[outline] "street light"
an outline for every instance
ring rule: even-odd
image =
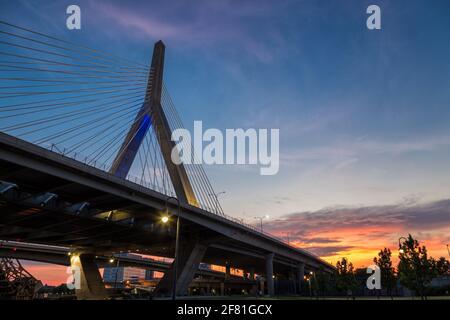
[[[115,291],[117,288],[118,276],[119,270],[120,260],[118,257],[117,260],[115,270],[115,274],[114,287]],[[110,262],[112,263],[115,260],[113,259],[111,259]],[[123,283],[123,278],[122,281]],[[112,260],[112,262],[111,261]]]
[[[286,232],[288,245],[290,245],[290,232]]]
[[[178,264],[178,260],[179,240],[180,222],[180,218],[181,208],[179,199],[171,196],[167,198],[166,197],[165,205],[166,211],[169,212],[168,208],[168,204],[169,200],[176,200],[177,202],[178,208],[178,212],[176,226],[176,232],[175,249],[173,265],[173,274],[172,295],[172,300],[176,299],[177,274]],[[169,215],[166,215],[161,218],[162,223],[167,223],[169,220]]]
[[[449,244],[445,245],[447,246],[447,250],[450,257],[450,253]]]
[[[164,224],[168,222],[169,221],[169,217],[167,216],[163,216],[161,219],[162,223],[164,223]]]
[[[218,199],[220,195],[225,194],[226,194],[226,191],[220,191],[222,192],[207,194],[210,196],[214,196],[216,201],[215,204],[216,209],[216,213],[219,213],[220,212],[219,207],[219,201]]]
[[[259,217],[254,217],[254,219],[260,220],[260,229],[262,233],[263,231],[263,219],[269,219],[269,215],[266,214],[266,215]]]

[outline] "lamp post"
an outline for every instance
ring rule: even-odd
[[[311,281],[311,277],[308,277],[307,280],[309,287],[310,299],[312,298],[312,294]]]
[[[168,208],[167,203],[168,205],[169,200],[176,200],[177,202],[178,208],[178,212],[176,226],[176,232],[175,249],[173,265],[173,274],[172,295],[172,300],[176,299],[177,276],[178,264],[179,238],[180,226],[180,216],[181,210],[180,201],[176,198],[171,196],[171,197],[166,198],[165,205],[167,212],[169,211]],[[169,220],[170,215],[166,216],[164,216],[160,219],[163,223],[167,223]]]
[[[210,196],[214,196],[216,201],[215,204],[216,213],[219,213],[219,201],[218,199],[220,195],[225,194],[226,194],[226,191],[220,191],[222,192],[207,194]]]
[[[117,258],[116,268],[115,270],[115,274],[114,289],[117,290],[118,273],[119,271],[120,260]],[[115,261],[112,259],[109,261],[112,263]]]
[[[263,219],[268,219],[269,217],[269,215],[263,215],[265,216],[258,217],[254,217],[254,219],[256,219],[260,221],[260,229],[262,233],[263,231]]]
[[[290,232],[287,232],[286,234],[287,236],[287,240],[289,246],[290,244]]]
[[[450,253],[449,244],[446,245],[449,256],[450,256]]]

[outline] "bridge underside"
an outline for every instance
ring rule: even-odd
[[[170,258],[174,256],[175,225],[169,226],[161,223],[161,210],[140,205],[97,190],[75,184],[31,170],[21,168],[17,165],[0,162],[0,180],[14,183],[31,194],[39,194],[44,191],[58,194],[58,199],[72,203],[88,202],[91,208],[95,208],[96,214],[85,214],[30,206],[26,200],[12,201],[0,201],[0,239],[71,247],[79,251],[85,251],[107,255],[122,252],[131,252]],[[242,243],[233,240],[202,226],[183,219],[181,223],[180,238],[182,242],[197,241],[213,242],[208,248],[202,262],[226,266],[231,261],[233,267],[248,270],[252,268],[257,272],[264,273],[265,267],[264,253],[251,246],[243,247]],[[283,263],[276,263],[276,272],[285,273],[291,269],[287,260]]]
[[[165,204],[166,196],[81,163],[0,133],[0,179],[3,188],[0,192],[0,239],[70,247],[77,251],[106,255],[122,252],[130,252],[167,257],[174,257],[175,223],[161,224],[161,218]],[[180,244],[202,243],[208,246],[201,258],[202,262],[219,265],[226,265],[263,275],[267,272],[268,255],[273,254],[273,274],[286,278],[297,270],[300,263],[307,271],[322,269],[332,271],[331,266],[306,253],[229,220],[191,206],[182,206],[181,216]],[[178,214],[176,207],[171,207],[171,213]]]

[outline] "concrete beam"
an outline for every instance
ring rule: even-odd
[[[305,265],[304,263],[300,263],[297,268],[297,288],[299,294],[303,293],[302,292],[302,284],[304,279],[305,269]]]

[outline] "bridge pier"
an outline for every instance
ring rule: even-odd
[[[304,263],[299,263],[298,267],[297,268],[297,282],[298,288],[297,286],[298,294],[301,295],[302,293],[302,284],[304,279],[304,275],[305,265]]]
[[[187,295],[189,286],[192,281],[197,270],[203,258],[208,246],[197,242],[180,248],[177,275],[177,290],[176,294],[179,296]],[[155,293],[158,295],[168,296],[172,291],[174,270],[174,266],[173,262],[170,268],[161,279],[156,288]]]
[[[106,290],[97,265],[95,261],[95,256],[90,254],[73,254],[70,259],[71,269],[74,274],[75,284],[75,292],[78,300],[100,300],[107,299],[109,296]]]
[[[266,255],[266,276],[267,288],[267,292],[268,296],[273,296],[274,294],[274,288],[273,269],[273,263],[274,253],[269,253],[271,254]]]
[[[231,266],[229,261],[226,262],[225,271],[225,280],[228,280],[230,278],[231,274]]]

